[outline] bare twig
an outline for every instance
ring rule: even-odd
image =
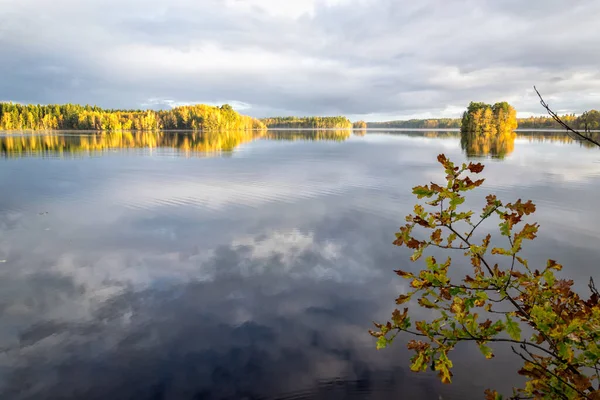
[[[600,297],[600,294],[597,289],[595,285],[594,281],[592,277],[591,276],[589,282],[588,286],[591,292],[596,295]]]
[[[599,147],[600,147],[600,142],[597,141],[591,138],[590,135],[584,134],[572,128],[567,124],[552,110],[551,110],[549,106],[545,101],[535,86],[534,85],[534,89],[540,99],[540,103],[546,110],[551,117],[559,124],[566,129],[569,134],[575,135],[575,139],[589,142]]]

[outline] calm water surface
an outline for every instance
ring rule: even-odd
[[[391,270],[420,268],[408,263],[406,250],[392,246],[393,235],[414,203],[409,188],[444,177],[434,158],[441,152],[460,162],[468,155],[499,154],[505,158],[487,159],[486,183],[470,204],[477,205],[490,191],[505,200],[531,199],[538,204],[537,220],[541,223],[541,236],[526,249],[531,264],[552,257],[567,265],[563,273],[584,283],[597,272],[600,215],[597,211],[600,191],[600,150],[583,147],[556,134],[520,135],[501,151],[483,144],[471,150],[453,133],[369,132],[364,136],[322,132],[273,132],[258,138],[228,134],[205,136],[180,133],[83,135],[74,133],[44,135],[16,134],[0,136],[0,342],[0,398],[5,399],[432,399],[479,399],[487,386],[505,390],[517,382],[512,356],[501,349],[494,360],[487,361],[474,349],[465,345],[455,352],[454,385],[439,385],[434,374],[413,374],[407,369],[409,353],[403,349],[402,340],[388,350],[376,351],[368,330],[373,320],[384,321],[391,313],[396,295],[406,288]]]

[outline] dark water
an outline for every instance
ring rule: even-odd
[[[386,320],[405,284],[391,270],[419,268],[408,263],[406,250],[392,246],[393,234],[414,204],[409,188],[443,176],[434,159],[441,152],[458,161],[490,149],[461,149],[461,140],[453,133],[370,132],[363,136],[334,132],[274,132],[262,137],[229,134],[201,136],[182,133],[79,135],[7,135],[0,137],[0,329],[0,399],[440,399],[479,399],[487,386],[506,390],[518,382],[511,353],[501,351],[489,362],[468,345],[455,350],[454,385],[440,385],[433,373],[415,374],[407,370],[409,353],[403,349],[402,338],[391,348],[379,352],[367,332],[373,320]],[[567,265],[563,273],[585,284],[589,275],[597,275],[600,178],[600,151],[581,146],[558,134],[520,135],[497,155],[505,157],[486,160],[485,187],[473,198],[474,205],[491,191],[506,200],[531,199],[539,205],[540,237],[526,249],[531,264],[552,257]]]

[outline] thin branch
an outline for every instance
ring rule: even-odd
[[[558,349],[556,343],[546,334],[538,329],[535,330],[538,330],[544,339],[553,350],[553,356],[559,360],[565,363],[572,372],[581,373],[567,361],[562,358],[558,353]],[[533,321],[529,313],[523,309],[519,303],[509,295],[505,291],[506,295],[506,299],[518,310],[520,314],[526,317],[527,321]],[[493,271],[488,263],[481,255],[477,254],[478,258],[485,266],[489,273],[493,276]],[[466,239],[451,226],[447,227],[460,238],[466,245],[471,246],[470,242]]]
[[[505,292],[509,289],[508,288],[510,285],[512,277],[512,273],[514,270],[516,258],[516,253],[513,249],[512,262],[510,270],[508,276],[507,282],[504,288],[504,292]],[[511,250],[513,248],[514,248],[513,240],[512,240],[511,236],[508,236],[508,239],[511,246]]]
[[[502,338],[489,338],[475,337],[471,335],[470,337],[462,337],[452,338],[458,342],[472,341],[481,342],[490,342],[511,343],[521,345],[529,346],[537,349],[553,357],[556,357],[554,353],[543,347],[534,343],[524,340],[519,341],[517,340]],[[408,333],[412,335],[422,337],[426,337],[432,339],[430,336],[422,333],[413,331],[406,329],[399,329],[398,327],[397,331],[400,332],[400,331]],[[441,338],[448,339],[447,337],[438,333],[436,333],[432,336],[436,338]]]
[[[496,206],[488,213],[483,217],[481,219],[472,229],[467,236],[466,239],[469,240],[475,231],[483,221],[490,217],[499,207],[500,206]]]
[[[534,89],[540,99],[540,103],[546,110],[551,117],[559,124],[566,129],[568,133],[573,133],[576,137],[576,139],[589,142],[599,147],[600,147],[600,142],[593,139],[588,135],[583,134],[580,132],[572,128],[567,124],[563,121],[561,119],[555,112],[550,109],[549,105],[545,102],[543,98],[535,86],[534,85]]]
[[[439,288],[453,288],[469,290],[480,291],[492,291],[497,292],[499,291],[495,288],[478,288],[470,287],[462,285],[446,284],[447,285],[433,286],[430,287]]]
[[[532,365],[536,366],[539,371],[543,374],[548,374],[553,376],[559,380],[560,382],[574,390],[584,398],[589,398],[585,394],[580,392],[573,386],[552,372],[548,369],[543,367],[532,358],[531,360],[526,357],[521,353],[516,350],[512,345],[511,347],[512,351],[523,360],[527,363],[531,363]],[[557,395],[564,399],[569,399],[569,397],[563,393],[556,391]],[[530,356],[531,356],[531,353],[527,352]]]
[[[464,251],[465,249],[466,248],[462,248],[453,246],[445,246],[433,243],[434,242],[430,242],[429,245],[443,249],[454,250],[460,250]]]
[[[520,347],[531,356],[533,360],[534,359],[536,358],[536,355],[532,354],[525,346],[521,345]],[[593,392],[595,391],[594,387],[590,385],[587,389],[588,390],[591,392]],[[578,370],[573,370],[570,372],[574,372],[577,376],[582,375]],[[575,389],[579,392],[582,393],[579,390]],[[569,367],[570,368],[571,368],[570,364]]]
[[[595,283],[592,277],[591,276],[589,282],[588,286],[591,292],[597,296],[600,297],[600,294],[597,289],[595,285]]]

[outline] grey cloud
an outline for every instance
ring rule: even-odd
[[[186,102],[240,101],[252,105],[246,112],[258,116],[282,112],[297,114],[382,114],[391,115],[438,114],[448,106],[463,107],[469,100],[511,100],[522,112],[541,112],[529,95],[532,84],[537,84],[563,108],[579,112],[594,105],[588,92],[599,89],[600,80],[592,75],[583,79],[578,75],[595,71],[600,56],[591,50],[599,38],[594,22],[600,12],[600,5],[590,0],[571,5],[559,0],[522,2],[510,0],[484,3],[472,0],[449,2],[434,0],[418,3],[390,0],[346,0],[331,4],[315,1],[312,10],[298,17],[269,15],[269,4],[254,0],[255,8],[245,6],[245,2],[207,1],[139,1],[79,2],[64,0],[51,4],[40,0],[26,0],[18,3],[4,1],[0,24],[0,41],[3,51],[1,98],[25,102],[71,102],[97,103],[103,106],[137,108],[152,98]],[[157,58],[136,62],[137,58],[146,56],[155,51]],[[267,57],[275,64],[249,65]]]

